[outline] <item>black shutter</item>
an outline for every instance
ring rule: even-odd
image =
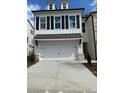
[[[82,32],[85,33],[85,23],[82,23]]]
[[[69,27],[68,22],[68,16],[66,16],[66,29],[70,28]]]
[[[62,16],[62,29],[66,28],[64,26],[64,16]]]
[[[80,19],[79,15],[76,15],[77,21],[77,28],[80,28]]]
[[[50,27],[50,18],[51,17],[47,16],[47,28],[49,31]]]
[[[51,29],[54,29],[54,16],[51,16]]]
[[[39,30],[39,17],[36,17],[36,30]]]

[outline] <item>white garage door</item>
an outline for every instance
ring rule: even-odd
[[[67,45],[63,45],[59,44],[61,45],[57,45],[53,44],[55,45],[41,45],[40,48],[41,60],[76,60],[77,51],[77,47],[74,46],[76,45],[69,45],[65,44]]]

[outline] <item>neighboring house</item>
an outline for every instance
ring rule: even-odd
[[[95,11],[96,12],[92,12],[88,15],[84,15],[82,18],[82,23],[83,37],[83,45],[84,57],[87,58],[87,54],[89,54],[91,58],[91,59],[96,60],[97,60],[97,12]]]
[[[28,19],[27,22],[27,56],[31,56],[29,55],[33,54],[34,40],[34,29],[30,21]]]
[[[48,9],[46,10],[36,10],[32,11],[35,17],[35,28],[34,26],[35,31],[35,35],[34,39],[35,39],[34,49],[34,53],[40,57],[40,60],[83,60],[83,53],[82,44],[83,40],[82,35],[82,28],[81,24],[82,24],[81,16],[84,10],[84,8],[76,8],[70,9],[69,7],[68,0],[61,0],[60,9],[56,9],[56,4],[55,0],[49,0],[47,1]]]

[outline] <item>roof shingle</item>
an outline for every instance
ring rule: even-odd
[[[63,39],[67,38],[65,39],[70,38],[82,38],[81,34],[79,33],[75,33],[71,34],[47,34],[41,35],[43,34],[39,35],[36,35],[34,39]]]

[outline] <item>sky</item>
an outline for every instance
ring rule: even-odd
[[[96,11],[97,5],[97,0],[69,0],[69,8],[85,8],[84,14],[87,13],[94,11]],[[48,8],[46,8],[47,6],[46,1],[48,0],[27,0],[27,19],[29,19],[33,25],[33,21],[34,17],[31,11],[32,10],[44,10]],[[60,7],[60,0],[56,0],[57,9],[58,8]]]

